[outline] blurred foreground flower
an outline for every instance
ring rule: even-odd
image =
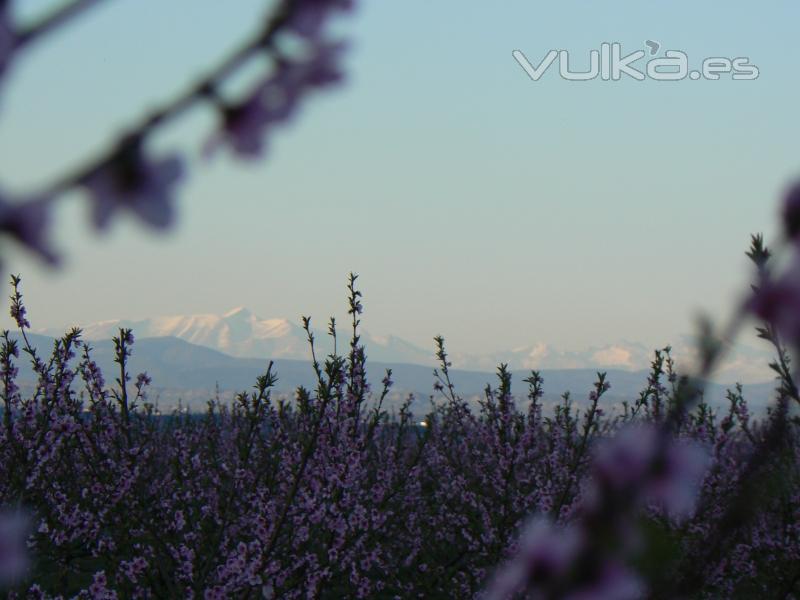
[[[269,128],[290,120],[296,112],[303,95],[311,90],[337,84],[344,79],[337,61],[347,46],[343,44],[321,43],[314,46],[311,57],[303,61],[283,59],[279,60],[273,73],[251,93],[249,97],[238,104],[221,108],[223,122],[221,129],[212,136],[204,147],[204,154],[209,157],[223,144],[228,144],[237,156],[244,158],[260,158],[264,153]]]
[[[566,596],[566,600],[639,600],[645,597],[645,588],[640,578],[632,571],[615,561],[608,561],[601,569],[600,574],[595,582]]]
[[[692,513],[709,460],[709,456],[698,443],[674,439],[662,440],[659,430],[651,426],[628,426],[619,431],[616,436],[599,447],[596,458],[593,484],[587,499],[598,502],[600,494],[627,495],[630,500],[656,504],[675,518],[686,518]]]
[[[800,182],[796,182],[788,190],[784,198],[783,213],[784,230],[788,238],[797,241],[797,238],[800,237]]]
[[[521,536],[519,552],[514,559],[501,569],[486,597],[493,600],[503,600],[523,590],[528,586],[548,585],[553,581],[566,575],[582,546],[582,538],[580,532],[573,527],[559,528],[545,518],[537,518],[531,522]]]
[[[292,29],[299,34],[310,39],[315,40],[319,38],[326,20],[336,11],[351,11],[355,4],[353,0],[302,0],[297,2],[292,14],[289,19],[289,24]]]
[[[26,540],[29,530],[30,523],[28,517],[19,512],[2,512],[0,516],[0,588],[10,586],[18,582],[26,572],[29,562],[26,546]]]
[[[640,510],[652,505],[674,518],[685,518],[693,512],[709,459],[698,443],[676,439],[651,424],[624,427],[612,438],[600,442],[595,453],[592,474],[575,514],[577,519],[561,527],[541,519],[534,522],[523,535],[516,555],[497,575],[487,594],[489,600],[508,600],[523,591],[534,598],[567,598],[571,600],[634,600],[644,597],[646,590],[645,582],[624,563],[639,553],[632,535]]]
[[[50,264],[58,263],[58,258],[55,252],[49,247],[46,233],[50,222],[50,211],[51,205],[49,201],[44,199],[33,200],[21,203],[11,203],[0,197],[0,231],[7,233],[28,249],[36,253]]]
[[[747,309],[756,316],[771,324],[782,338],[794,344],[800,343],[800,255],[796,250],[792,255],[790,264],[782,274],[775,279],[765,279],[756,286],[754,295],[746,305]]]
[[[161,229],[167,228],[173,223],[174,215],[172,189],[185,172],[182,161],[178,156],[173,155],[153,161],[145,157],[138,140],[132,140],[121,147],[114,157],[84,178],[81,182],[90,195],[93,205],[93,221],[96,228],[101,229],[107,228],[111,218],[118,209],[128,209],[150,226]]]

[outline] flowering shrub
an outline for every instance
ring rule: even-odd
[[[159,416],[146,396],[150,379],[144,372],[134,379],[126,366],[136,339],[124,328],[114,340],[118,370],[109,386],[77,329],[56,341],[47,360],[28,343],[29,324],[17,277],[12,278],[11,314],[20,328],[19,340],[4,331],[0,346],[0,391],[3,419],[0,437],[0,582],[12,597],[51,598],[369,598],[570,598],[577,599],[765,597],[793,598],[800,595],[800,509],[798,419],[791,417],[789,403],[799,401],[780,327],[794,349],[800,341],[786,321],[786,297],[775,291],[789,275],[771,273],[770,253],[756,236],[749,254],[758,267],[760,282],[735,322],[751,311],[768,320],[760,331],[777,349],[778,399],[765,420],[753,420],[739,388],[729,391],[729,409],[718,415],[702,401],[702,376],[710,372],[723,347],[706,331],[699,377],[678,376],[668,349],[656,352],[644,392],[617,412],[602,407],[610,383],[602,372],[580,407],[566,393],[552,414],[542,414],[543,378],[532,371],[525,402],[514,400],[510,372],[501,364],[496,388],[488,386],[478,411],[471,411],[452,381],[443,338],[435,338],[440,366],[434,373],[439,397],[425,417],[410,413],[411,398],[392,414],[382,405],[393,383],[388,370],[378,391],[371,390],[366,378],[366,354],[359,337],[361,297],[352,274],[348,289],[352,332],[348,353],[318,358],[309,319],[304,319],[317,383],[315,389],[297,389],[292,402],[271,397],[276,378],[271,363],[250,393],[241,393],[229,407],[210,400],[206,414]],[[38,379],[34,392],[23,396],[15,380],[21,352],[30,360]],[[336,322],[331,319],[329,334],[337,338]]]

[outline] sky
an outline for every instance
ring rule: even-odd
[[[659,347],[693,331],[697,315],[704,312],[721,323],[749,282],[745,252],[752,232],[775,236],[780,193],[799,173],[800,46],[794,41],[800,8],[797,2],[588,1],[382,0],[362,3],[356,14],[337,21],[336,32],[351,41],[346,86],[311,97],[294,123],[275,132],[263,161],[245,163],[223,156],[204,161],[198,151],[215,127],[210,112],[195,110],[158,137],[158,148],[186,151],[191,158],[191,173],[178,194],[178,225],[164,236],[148,230],[131,218],[119,219],[106,235],[91,230],[85,197],[74,193],[60,202],[54,231],[66,264],[53,271],[6,243],[2,248],[6,271],[22,273],[25,296],[34,327],[70,325],[107,319],[224,312],[242,304],[265,318],[311,316],[321,326],[331,314],[345,319],[347,273],[357,272],[365,304],[364,326],[375,335],[395,334],[425,348],[440,333],[454,352],[482,353],[544,342],[569,351],[628,339]],[[7,190],[33,190],[100,149],[148,108],[173,95],[259,25],[265,2],[194,0],[114,0],[31,51],[5,79],[0,100],[0,181]],[[511,56],[518,48],[536,63],[551,49],[566,49],[579,68],[603,42],[619,42],[627,53],[644,48],[645,39],[688,54],[693,69],[706,57],[746,57],[761,70],[756,81],[563,81],[554,69],[533,82]],[[52,4],[37,0],[25,3],[24,19]]]

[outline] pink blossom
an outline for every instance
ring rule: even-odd
[[[137,390],[141,391],[152,383],[152,378],[145,372],[138,374],[136,381],[135,386]]]
[[[11,307],[10,311],[10,315],[14,320],[19,328],[20,329],[30,329],[31,325],[27,317],[27,310],[25,306],[18,302],[14,302]]]
[[[117,597],[117,593],[107,588],[108,583],[107,578],[104,571],[99,571],[94,574],[92,583],[89,588],[89,592],[92,600],[115,600]]]

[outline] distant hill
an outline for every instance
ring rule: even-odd
[[[269,361],[265,359],[239,358],[173,337],[136,338],[129,368],[133,376],[140,372],[147,372],[152,378],[151,398],[160,397],[166,407],[173,406],[179,397],[195,409],[201,409],[214,394],[217,385],[223,398],[230,398],[234,392],[251,390],[258,376],[264,373]],[[417,397],[415,410],[419,412],[427,410],[434,380],[431,367],[404,363],[389,363],[372,360],[372,348],[367,344],[368,378],[374,390],[378,390],[386,369],[392,368],[395,392],[390,399],[396,403],[411,392]],[[596,376],[597,369],[542,369],[547,400],[554,403],[564,391],[569,391],[578,405],[585,402]],[[314,387],[315,380],[310,361],[274,358],[274,369],[278,377],[275,393],[290,394],[299,386]],[[635,399],[646,383],[647,373],[643,371],[604,369],[612,386],[606,400],[608,404]],[[480,396],[488,383],[496,388],[497,378],[493,372],[453,369],[451,376],[458,392],[466,398]],[[119,370],[113,361],[113,344],[109,339],[92,342],[94,358],[101,367],[108,382],[113,382]],[[757,411],[770,400],[773,383],[745,385],[745,395]],[[521,381],[530,375],[530,370],[513,370],[513,389],[518,398],[526,398],[527,386]],[[47,355],[52,347],[53,338],[30,333],[31,343]],[[710,384],[707,393],[708,400],[719,404],[725,397],[725,385]],[[32,370],[23,356],[19,366],[22,379],[32,380]]]

